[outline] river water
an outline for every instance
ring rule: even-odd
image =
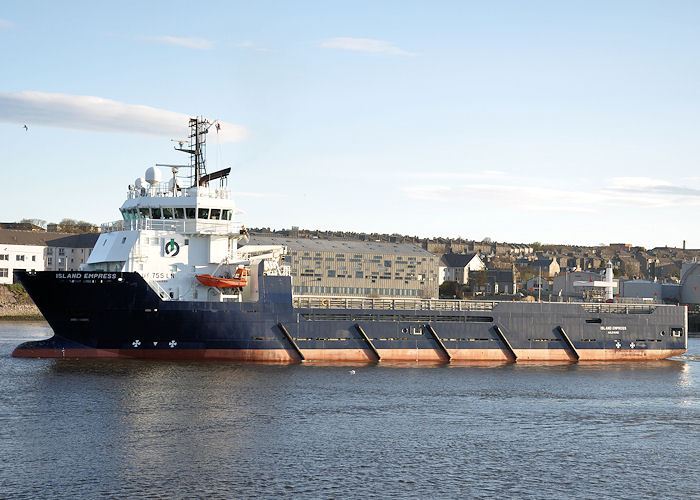
[[[247,365],[230,363],[11,359],[10,353],[20,341],[51,335],[50,327],[40,322],[0,322],[0,498],[240,498],[290,496],[302,498],[648,498],[700,498],[700,339],[690,339],[688,354],[674,360],[603,364],[523,364],[451,366],[395,366]]]

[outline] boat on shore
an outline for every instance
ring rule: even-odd
[[[105,358],[219,360],[292,363],[304,361],[333,362],[470,362],[655,360],[682,354],[687,348],[687,307],[655,304],[508,302],[353,296],[294,295],[289,270],[281,260],[286,248],[272,245],[250,245],[244,226],[235,220],[238,210],[226,186],[230,168],[208,174],[205,165],[205,136],[214,123],[195,117],[191,119],[189,143],[175,148],[190,155],[190,165],[171,168],[172,176],[166,183],[155,167],[129,186],[119,221],[105,224],[87,263],[78,271],[21,271],[15,273],[54,331],[53,338],[20,344],[13,352],[14,357],[55,358]],[[229,277],[221,273],[222,266],[234,266],[235,273]]]

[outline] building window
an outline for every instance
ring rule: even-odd
[[[52,264],[52,257],[48,257],[47,260],[47,265],[51,266]]]
[[[61,256],[65,255],[65,249],[63,248],[59,248],[59,256]]]
[[[34,255],[32,255],[32,261],[35,262],[36,260],[36,256]]]
[[[8,277],[8,269],[6,268],[0,268],[0,277]]]
[[[5,261],[9,260],[9,255],[7,254],[0,254],[0,260],[7,260]]]
[[[23,255],[16,255],[16,261],[23,261],[25,260],[25,256]]]

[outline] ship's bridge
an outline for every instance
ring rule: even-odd
[[[102,224],[102,232],[108,232],[119,230],[135,230],[140,229],[167,230],[187,234],[205,233],[214,234],[238,234],[241,230],[241,224],[233,220],[235,215],[241,212],[236,209],[229,190],[222,187],[198,186],[187,188],[179,188],[171,183],[153,183],[148,186],[136,184],[129,187],[126,200],[120,208],[123,220]]]

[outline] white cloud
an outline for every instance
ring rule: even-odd
[[[700,198],[700,189],[684,186],[675,185],[668,181],[659,179],[655,179],[644,177],[623,177],[619,178],[613,178],[609,184],[602,189],[603,192],[607,192],[619,195],[640,195],[657,200],[664,198],[674,203],[682,203],[687,204],[694,198]],[[689,204],[697,204],[696,200]]]
[[[209,50],[214,48],[214,42],[206,39],[197,38],[177,37],[165,35],[163,36],[154,36],[144,37],[145,40],[163,44],[179,46],[201,50]]]
[[[100,97],[26,91],[15,93],[0,93],[0,121],[12,123],[25,124],[29,126],[40,125],[62,128],[113,133],[129,133],[168,136],[172,138],[186,137],[188,133],[188,122],[190,115],[155,108],[143,105],[128,104]],[[219,142],[235,142],[244,139],[248,134],[248,130],[240,125],[220,121],[221,127],[218,133]]]
[[[416,55],[398,47],[391,42],[380,40],[364,38],[339,37],[322,40],[319,45],[323,48],[344,50],[357,51],[372,53],[394,55],[404,55],[411,56]]]
[[[13,28],[14,26],[14,24],[13,23],[9,21],[4,19],[0,19],[0,29],[7,28]]]
[[[644,209],[683,206],[700,206],[700,189],[674,185],[670,181],[640,177],[620,177],[592,185],[582,185],[539,187],[550,181],[542,180],[539,186],[528,185],[524,182],[517,184],[454,184],[412,185],[401,188],[402,192],[410,198],[447,202],[459,202],[467,200],[478,200],[484,202],[498,200],[499,204],[512,202],[519,210],[592,213],[600,212],[615,207],[630,207],[638,209]],[[518,182],[517,178],[510,182]],[[531,183],[537,180],[529,179]]]
[[[670,182],[663,180],[644,177],[617,177],[610,179],[610,188],[631,189],[646,189],[661,186],[671,186]]]

